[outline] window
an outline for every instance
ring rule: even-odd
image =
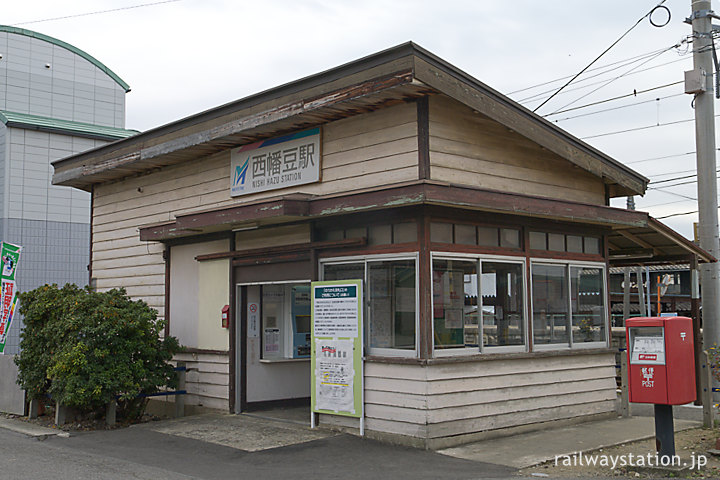
[[[370,348],[415,350],[416,342],[416,277],[414,260],[368,262],[367,266],[368,274],[368,289],[369,344]]]
[[[578,347],[583,345],[605,343],[607,338],[606,323],[606,310],[604,265],[591,265],[586,266],[567,264],[555,264],[533,263],[532,268],[532,291],[533,337],[536,346],[561,346]]]
[[[355,226],[343,228],[322,228],[318,230],[318,238],[323,241],[334,241],[367,237],[368,245],[373,246],[417,242],[417,224],[413,221],[406,221],[399,223],[362,226]]]
[[[431,242],[438,243],[456,244],[465,245],[474,245],[486,247],[498,247],[518,249],[521,247],[520,234],[520,229],[490,227],[436,222],[432,222],[430,226],[430,232]]]
[[[568,292],[566,275],[564,266],[556,265],[539,265],[533,265],[532,274],[532,297],[534,342],[536,345],[543,344],[568,344],[569,340],[568,333]]]
[[[479,344],[478,297],[477,261],[433,259],[433,321],[435,348],[442,349],[472,347],[477,348]]]
[[[310,285],[305,283],[297,284],[267,284],[262,286],[260,310],[262,330],[262,358],[266,360],[296,358],[309,358],[311,337],[310,326],[311,322]]]
[[[474,353],[503,348],[507,350],[521,351],[525,349],[526,342],[524,262],[518,261],[459,256],[447,257],[434,254],[432,263],[433,313],[433,335],[435,352],[440,356],[463,352]]]
[[[371,354],[378,354],[412,356],[416,354],[417,340],[417,279],[416,258],[369,257],[361,260],[351,259],[345,263],[329,260],[322,264],[323,280],[365,279],[366,328],[366,344]]]
[[[570,266],[573,342],[605,342],[605,304],[604,281],[602,269],[594,267],[578,267]]]
[[[531,250],[543,250],[559,252],[582,253],[586,254],[601,255],[600,242],[600,238],[591,236],[569,235],[558,233],[549,233],[534,231],[529,231],[529,245]]]
[[[523,264],[492,261],[482,261],[481,287],[482,299],[482,312],[483,320],[482,325],[484,347],[507,346],[525,346],[524,297]]]

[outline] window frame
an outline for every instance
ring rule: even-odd
[[[324,281],[324,265],[364,264],[363,285],[364,296],[363,303],[363,316],[364,320],[363,341],[365,355],[411,358],[419,357],[420,329],[419,321],[420,317],[419,304],[420,293],[419,262],[419,252],[409,252],[405,253],[379,254],[344,256],[323,258],[318,260],[319,279]],[[415,265],[415,344],[414,350],[406,349],[378,348],[372,347],[369,343],[370,318],[368,314],[370,298],[367,286],[368,282],[368,263],[386,261],[407,261],[412,260]]]
[[[608,280],[607,264],[600,262],[537,258],[530,258],[530,271],[529,278],[530,286],[528,302],[529,302],[530,313],[533,323],[532,335],[533,341],[533,351],[556,350],[570,350],[587,349],[609,347],[609,342],[610,332],[608,290],[609,289]],[[534,307],[532,287],[533,269],[534,265],[544,265],[563,266],[565,270],[565,278],[567,285],[568,324],[569,330],[567,343],[545,344],[535,344],[534,314]],[[572,317],[573,313],[572,306],[572,281],[570,273],[572,267],[588,267],[601,269],[602,275],[602,283],[604,291],[602,296],[605,328],[605,339],[602,341],[588,342],[575,342],[573,332],[573,328]]]
[[[460,260],[471,261],[476,264],[478,279],[477,284],[478,308],[480,313],[478,321],[478,347],[467,347],[448,349],[436,349],[435,342],[435,336],[434,319],[429,319],[432,333],[432,356],[437,358],[483,354],[517,353],[529,352],[529,310],[527,267],[527,257],[512,256],[431,251],[430,259],[431,267],[431,279],[433,274],[433,266],[434,260]],[[524,336],[524,345],[496,346],[485,346],[483,341],[482,300],[482,261],[516,264],[521,265],[523,281],[523,300],[522,304]],[[431,312],[434,312],[434,300],[433,283],[431,280]]]

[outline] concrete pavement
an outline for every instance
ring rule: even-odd
[[[492,439],[437,451],[442,454],[474,461],[486,462],[522,469],[554,459],[558,456],[569,455],[580,452],[586,452],[655,437],[654,417],[632,417],[630,418],[617,418],[525,433],[506,437]],[[676,431],[700,427],[703,423],[690,420],[675,420],[674,425]]]
[[[444,478],[506,478],[516,475],[517,469],[535,465],[562,455],[584,452],[654,437],[653,417],[617,418],[491,439],[463,446],[432,452],[389,445],[348,435],[322,430],[310,430],[307,426],[307,412],[304,408],[293,411],[267,412],[240,415],[208,414],[141,424],[122,429],[65,434],[56,429],[38,427],[19,420],[1,419],[0,427],[44,440],[43,444],[58,452],[67,451],[72,458],[85,454],[95,464],[105,458],[115,469],[119,462],[131,462],[133,471],[141,471],[144,465],[151,472],[205,479],[228,478],[258,478],[278,478],[286,475],[295,478],[314,478],[328,476],[364,479],[368,476],[403,479]],[[698,427],[702,423],[692,420],[675,419],[676,430]],[[693,412],[678,413],[678,418],[693,417]],[[58,433],[70,438],[58,438]]]

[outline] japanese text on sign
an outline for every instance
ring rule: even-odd
[[[327,337],[336,338],[343,337],[356,338],[358,334],[358,308],[357,287],[353,285],[336,285],[332,286],[315,286],[314,335],[318,337]]]
[[[233,151],[231,155],[231,196],[236,196],[316,182],[320,180],[320,139],[319,128],[313,129],[263,141],[241,147]]]

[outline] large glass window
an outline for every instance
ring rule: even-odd
[[[433,264],[433,318],[435,349],[441,349],[471,347],[478,347],[479,332],[478,313],[478,292],[477,261],[457,260],[444,260],[434,259]]]
[[[574,342],[599,342],[605,340],[605,300],[603,270],[598,268],[584,267],[570,267],[571,285],[572,313],[572,333]]]
[[[489,261],[482,261],[481,285],[482,301],[482,319],[483,344],[485,347],[525,345],[524,299],[523,264]]]
[[[433,327],[434,349],[439,353],[465,349],[476,351],[499,347],[513,347],[520,349],[526,346],[524,288],[524,263],[473,258],[433,258]]]
[[[606,324],[606,312],[604,266],[586,266],[555,264],[532,264],[532,299],[534,344],[539,346],[548,345],[583,346],[582,344],[605,342],[607,337]]]
[[[568,323],[568,295],[566,267],[561,265],[550,265],[534,264],[532,270],[532,296],[534,344],[568,344],[569,340]]]
[[[416,276],[414,260],[368,262],[369,324],[369,344],[371,348],[383,348],[415,350],[416,340],[415,328],[416,320]]]
[[[323,265],[323,280],[365,279],[365,293],[367,310],[366,333],[366,341],[371,353],[416,352],[417,298],[416,259],[368,259],[346,263],[328,263]]]

